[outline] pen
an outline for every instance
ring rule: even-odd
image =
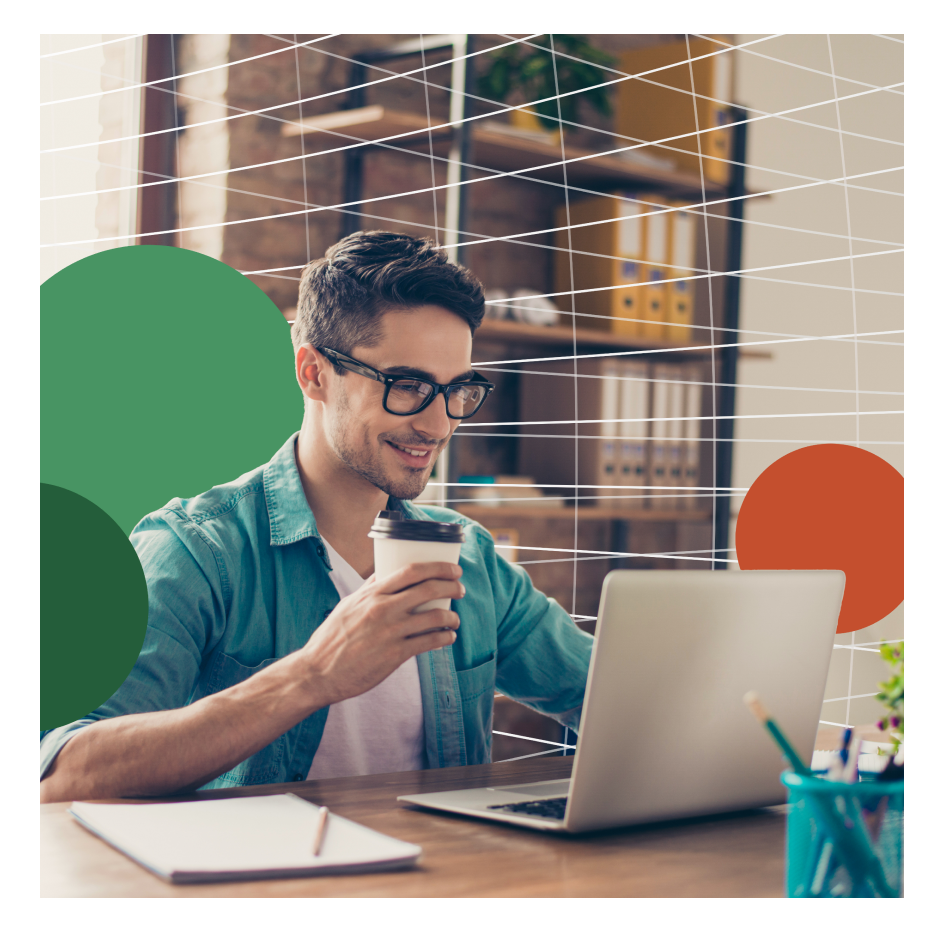
[[[779,728],[759,699],[758,694],[754,691],[749,691],[744,697],[744,701],[756,718],[762,723],[781,749],[793,768],[794,772],[806,777],[812,777],[812,772],[806,766],[795,749]]]
[[[847,727],[843,729],[842,740],[842,745],[839,754],[843,767],[848,763],[849,755],[849,747],[853,732],[852,727]]]
[[[313,847],[313,855],[319,857],[324,837],[329,810],[324,804],[320,809],[319,815],[317,821]]]
[[[851,743],[848,756],[842,776],[842,781],[846,783],[854,783],[858,778],[858,759],[860,751],[862,738],[857,736],[852,740],[850,734]]]

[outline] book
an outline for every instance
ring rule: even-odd
[[[518,529],[514,528],[494,528],[488,530],[492,536],[497,549],[498,554],[511,563],[517,563],[519,559],[520,534]]]
[[[564,503],[563,499],[545,495],[543,491],[534,485],[534,479],[529,476],[512,475],[472,476],[460,476],[453,501],[456,506],[463,502],[484,506],[497,507],[504,505],[537,505],[541,508],[563,507]]]
[[[419,846],[400,841],[330,813],[319,856],[312,854],[319,807],[291,794],[168,803],[122,804],[72,802],[69,812],[80,824],[154,874],[174,884],[305,876],[398,869],[413,866],[422,852]]]

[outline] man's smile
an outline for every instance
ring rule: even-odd
[[[423,467],[430,463],[434,447],[420,446],[411,446],[386,440],[385,443],[390,446],[397,455],[410,467]]]

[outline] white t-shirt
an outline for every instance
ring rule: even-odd
[[[412,657],[372,690],[330,706],[324,732],[307,776],[312,779],[425,769],[426,765],[423,706],[416,658]],[[342,599],[359,589],[365,581],[321,535],[333,567],[331,578]]]

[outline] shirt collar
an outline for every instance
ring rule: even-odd
[[[265,467],[263,476],[265,497],[270,525],[270,538],[272,546],[287,545],[308,537],[319,537],[315,519],[305,496],[295,456],[295,448],[299,431],[290,437]]]
[[[270,541],[272,546],[288,545],[308,537],[320,538],[314,515],[307,501],[296,462],[295,449],[299,432],[292,435],[264,468],[263,476],[265,497],[270,525]],[[428,516],[412,503],[389,496],[387,508],[403,512],[407,519],[428,520]]]

